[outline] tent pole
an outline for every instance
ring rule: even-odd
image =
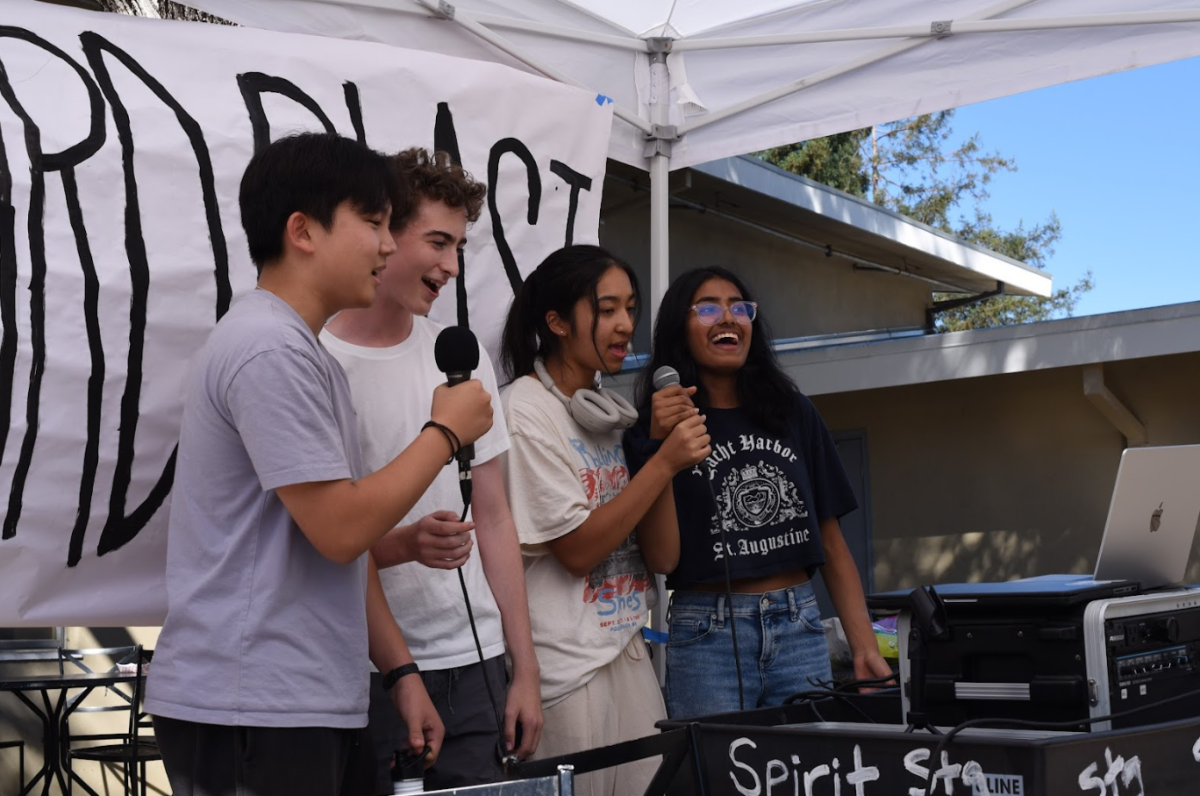
[[[675,135],[674,129],[669,126],[669,108],[670,80],[666,60],[671,44],[670,40],[660,39],[651,41],[650,64],[650,90],[648,100],[651,129],[646,142],[645,153],[649,160],[651,214],[650,219],[650,271],[649,318],[651,334],[657,319],[659,306],[669,283],[669,179],[671,150]],[[656,587],[660,596],[659,607],[652,612],[649,624],[654,631],[667,632],[665,576],[655,574]],[[665,684],[665,654],[653,658],[653,665],[660,685]]]
[[[473,20],[490,29],[514,30],[567,40],[574,40],[642,52],[646,52],[645,42],[630,33],[620,35],[606,34],[595,31],[578,29],[483,12],[471,11],[470,15]],[[340,5],[383,10],[393,13],[445,19],[447,10],[436,4],[437,8],[427,3],[422,6],[422,0],[411,0],[407,3],[399,3],[395,0],[337,0]],[[455,8],[454,15],[462,12]]]
[[[668,187],[670,158],[668,154],[659,153],[650,158],[651,220],[650,239],[651,243],[650,266],[649,324],[652,335],[657,320],[659,307],[669,282],[669,237],[668,214],[670,196]],[[660,597],[658,607],[651,612],[650,629],[662,632],[667,632],[667,594],[665,576],[654,574],[655,584]],[[653,666],[660,686],[665,685],[665,647],[659,647],[664,653],[653,658]],[[651,106],[652,118],[655,113],[655,106]]]
[[[657,316],[658,307],[666,291],[669,281],[669,238],[668,215],[670,195],[668,189],[670,157],[662,154],[653,156],[650,165],[651,210],[651,249],[650,320],[652,329]]]
[[[658,307],[669,283],[669,181],[670,161],[674,132],[669,126],[669,104],[670,81],[666,60],[670,44],[664,44],[660,51],[650,52],[650,82],[649,111],[652,130],[645,150],[650,160],[649,166],[651,195],[650,264],[650,320],[652,329],[657,316]]]
[[[845,63],[789,83],[680,125],[678,133],[683,134],[709,125],[742,112],[795,93],[838,76],[936,41],[931,38],[917,38],[891,44],[853,59]],[[1035,2],[1037,0],[1003,0],[1001,2],[963,18],[964,22],[999,16]]]
[[[675,44],[674,51],[680,52],[798,44],[901,38],[939,38],[947,35],[1073,29],[1151,24],[1172,24],[1200,22],[1200,9],[1181,9],[1177,10],[1100,14],[1082,16],[1038,18],[934,21],[930,23],[887,27],[855,28],[786,34],[753,36],[725,39],[681,40]]]
[[[535,58],[510,41],[484,26],[469,15],[459,12],[451,6],[437,3],[432,0],[415,0],[436,15],[454,22],[484,41],[545,76],[562,83],[591,91],[591,89],[568,75]],[[635,114],[614,103],[613,114],[645,133],[650,133],[650,125]]]
[[[499,15],[474,12],[473,17],[482,24],[490,28],[510,30],[536,34],[563,40],[571,40],[607,46],[641,53],[645,53],[647,49],[644,40],[632,35],[620,36],[542,23],[531,20],[510,18]]]

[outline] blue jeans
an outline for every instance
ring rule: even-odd
[[[810,582],[785,589],[758,594],[732,594],[732,614],[736,627],[746,709],[780,704],[793,693],[819,688],[813,682],[832,679],[829,656],[816,599]],[[677,590],[672,596],[668,618],[669,637],[666,649],[666,685],[668,714],[672,719],[736,711],[740,708],[728,602],[724,594]]]

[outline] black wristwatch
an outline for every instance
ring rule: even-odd
[[[419,668],[416,662],[411,662],[395,668],[388,672],[382,679],[382,687],[385,692],[389,691],[401,678],[407,675],[419,673]]]

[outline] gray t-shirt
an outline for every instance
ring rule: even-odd
[[[368,662],[365,612],[366,558],[342,566],[324,558],[306,539],[273,490],[284,485],[359,477],[364,474],[349,388],[343,371],[290,306],[267,291],[256,291],[238,301],[218,324],[192,366],[183,415],[168,534],[167,575],[168,611],[148,680],[146,706],[148,713],[188,721],[232,726],[314,726],[350,728],[366,726],[368,700]]]

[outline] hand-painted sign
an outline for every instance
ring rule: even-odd
[[[235,203],[241,173],[255,148],[284,133],[308,129],[337,131],[387,153],[415,145],[445,149],[490,187],[487,210],[471,231],[454,297],[434,308],[437,321],[469,324],[492,353],[513,290],[546,254],[567,242],[595,242],[612,109],[588,93],[495,65],[369,44],[196,23],[166,22],[60,9],[34,2],[6,2],[0,38],[0,625],[153,624],[162,619],[166,516],[175,462],[182,384],[189,358],[233,299],[255,283]]]

